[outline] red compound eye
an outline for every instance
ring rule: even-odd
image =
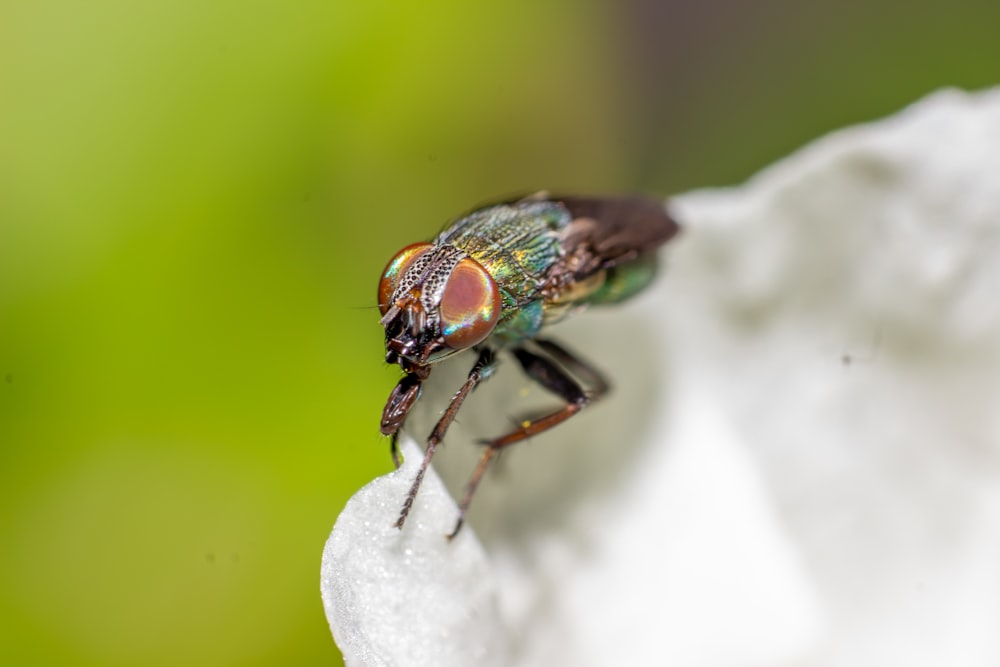
[[[479,343],[492,333],[500,317],[501,301],[499,290],[494,280],[482,265],[467,256],[459,262],[449,277],[442,296],[440,307],[442,332],[446,345],[453,349],[464,349]]]
[[[385,267],[378,288],[378,304],[381,312],[384,316],[391,306],[391,299],[401,278],[416,259],[433,246],[429,243],[417,243],[405,247],[395,255]]]

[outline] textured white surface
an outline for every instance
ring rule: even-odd
[[[834,133],[766,170],[742,187],[692,193],[672,203],[686,233],[668,250],[669,269],[657,285],[624,309],[588,313],[560,334],[615,379],[615,396],[552,434],[511,453],[501,473],[487,478],[462,541],[451,546],[441,537],[454,519],[454,507],[438,485],[424,486],[415,520],[399,535],[389,527],[413,472],[381,478],[358,493],[339,520],[324,555],[323,590],[332,629],[350,665],[597,665],[996,666],[1000,660],[1000,170],[1000,91],[969,94],[944,90],[881,122]],[[505,411],[503,371],[476,395],[448,453],[471,450],[461,439],[482,436],[477,411]],[[457,488],[471,465],[441,459],[447,481]]]
[[[484,552],[470,530],[449,541],[444,537],[453,527],[457,509],[433,469],[427,475],[404,532],[391,526],[422,457],[414,442],[406,441],[403,450],[407,463],[395,473],[376,479],[352,497],[335,526],[323,553],[321,589],[324,605],[332,631],[349,667],[403,665],[478,665],[503,667],[510,664],[497,608],[494,582]]]

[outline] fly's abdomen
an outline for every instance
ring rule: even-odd
[[[620,303],[634,296],[641,291],[653,281],[657,272],[657,257],[653,254],[647,254],[635,260],[621,264],[606,270],[603,284],[589,295],[586,299],[586,303],[595,305]]]

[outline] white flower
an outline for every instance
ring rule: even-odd
[[[743,187],[692,193],[671,202],[685,232],[665,253],[668,267],[656,285],[624,309],[589,312],[558,334],[615,380],[614,396],[546,436],[512,450],[500,473],[486,478],[465,531],[453,543],[443,539],[455,519],[456,507],[435,475],[430,475],[403,532],[391,527],[421,454],[412,442],[406,442],[407,466],[362,488],[339,518],[323,555],[322,592],[330,625],[349,665],[461,666],[476,665],[714,665],[919,666],[1000,664],[1000,209],[1000,91],[969,94],[945,90],[884,121],[835,133],[761,173]],[[448,454],[478,451],[464,440],[496,434],[478,416],[510,410],[503,397],[525,385],[496,378],[472,398],[462,431],[450,433]],[[458,489],[472,465],[463,459],[444,475]]]

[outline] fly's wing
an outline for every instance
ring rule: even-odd
[[[553,196],[551,200],[563,204],[571,215],[572,221],[567,229],[564,241],[566,252],[577,257],[579,263],[574,268],[575,277],[581,278],[601,269],[607,269],[650,253],[676,235],[681,228],[667,212],[664,199],[636,196],[619,197]]]

